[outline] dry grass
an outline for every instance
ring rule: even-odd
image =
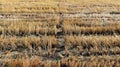
[[[1,63],[0,61],[1,64],[6,65],[6,67],[17,67],[15,66],[20,67],[74,67],[72,66],[77,67],[102,67],[100,66],[104,67],[108,67],[107,66],[111,67],[116,66],[114,67],[119,67],[120,64],[119,63],[120,57],[118,56],[109,57],[111,56],[96,57],[92,56],[89,58],[85,58],[82,60],[77,60],[79,59],[75,57],[71,57],[69,58],[63,59],[60,61],[53,61],[47,60],[49,61],[42,61],[37,59],[39,58],[35,57],[28,59],[14,59],[16,60],[12,59],[8,59],[3,61],[5,63]]]
[[[12,36],[6,37],[8,36],[2,36],[1,34],[0,38],[1,46],[0,44],[1,47],[0,48],[3,49],[8,49],[6,48],[12,49],[15,48],[13,49],[18,49],[16,48],[20,46],[24,48],[26,47],[29,48],[33,47],[31,48],[35,48],[39,46],[46,48],[48,47],[46,46],[50,46],[51,47],[57,45],[57,43],[58,43],[56,38],[53,36],[44,36],[40,37],[32,36],[20,37]],[[10,47],[11,45],[11,48]]]
[[[0,38],[1,45],[2,47],[0,48],[4,47],[4,48],[11,45],[11,46],[15,47],[18,46],[22,46],[27,47],[34,46],[36,47],[41,46],[46,47],[44,46],[49,46],[51,47],[56,45],[57,47],[57,43],[59,46],[58,42],[59,42],[57,38],[54,36],[41,36],[43,37],[31,36],[20,37],[14,36],[7,36],[1,35]],[[120,40],[119,36],[115,35],[117,36],[82,36],[70,35],[66,35],[64,38],[65,43],[63,44],[69,45],[73,46],[71,45],[78,46],[76,45],[80,46],[93,47],[97,46],[96,47],[102,46],[103,47],[113,47],[118,46],[119,48]]]
[[[1,36],[0,41],[1,42],[0,46],[0,50],[3,51],[9,50],[11,51],[20,49],[22,51],[26,50],[26,49],[31,51],[27,51],[26,53],[32,55],[30,54],[34,54],[34,51],[35,51],[35,54],[43,56],[46,56],[47,55],[51,57],[57,58],[58,56],[62,58],[64,57],[66,57],[60,54],[59,53],[59,52],[64,51],[65,55],[67,56],[68,55],[75,55],[73,54],[71,54],[71,48],[75,54],[76,52],[77,57],[79,55],[87,56],[92,55],[119,55],[120,50],[119,48],[120,40],[119,36],[115,37],[116,36],[81,36],[71,35],[67,35],[63,37],[62,36],[63,41],[58,41],[61,40],[61,39],[62,38],[58,39],[54,36],[46,36],[38,37],[34,36],[18,37],[14,36],[14,37],[9,36],[8,38],[8,36],[4,37],[6,36]],[[41,53],[42,51],[46,51],[42,53]],[[64,45],[63,46],[63,47],[60,46]],[[31,50],[35,50],[33,51]]]
[[[28,1],[20,0],[0,0],[0,67],[119,67],[120,65],[120,35],[119,37],[120,31],[119,15],[120,7],[120,1],[118,0],[110,1],[112,0],[43,0],[26,0]],[[111,14],[112,12],[117,14]],[[82,15],[78,16],[76,16],[80,14]],[[92,16],[87,16],[90,15]]]
[[[50,23],[46,23],[34,22],[18,22],[20,23],[14,22],[3,22],[5,23],[1,23],[1,25],[0,30],[1,34],[12,35],[30,35],[34,34],[38,35],[42,34],[46,35],[44,34],[52,34],[56,35],[57,33],[57,32],[61,31],[60,30],[56,28],[57,23],[56,25],[54,22],[54,25]]]
[[[84,7],[85,6],[89,8],[88,6],[92,5],[91,4],[91,3],[94,4],[94,3],[97,4],[101,4],[99,5],[103,4],[107,4],[109,5],[114,4],[119,5],[119,3],[120,5],[119,0],[113,0],[115,1],[107,0],[83,0],[85,1],[81,0],[57,0],[59,1],[55,0],[44,0],[46,1],[38,0],[40,1],[36,0],[32,0],[34,1],[28,0],[29,1],[19,0],[9,0],[11,1],[5,0],[1,0],[0,2],[3,3],[3,7],[7,9],[0,8],[3,10],[0,10],[0,12],[8,12],[6,13],[13,12],[52,12],[50,13],[59,12],[76,12],[74,11],[83,12],[89,12],[87,9],[85,10],[84,11],[78,8],[70,8],[67,6],[63,6],[64,4],[66,5],[68,3],[75,5],[82,6]],[[105,8],[102,10],[101,9],[103,8],[96,8],[92,9],[91,7],[92,10],[90,11],[99,12],[103,12],[108,10]],[[59,11],[59,6],[57,6],[57,2],[58,3],[61,2],[61,3],[62,8],[61,6]],[[119,8],[120,7],[115,7],[115,9],[120,11]],[[68,11],[68,9],[73,9],[70,11]],[[14,3],[18,3],[19,5],[19,6],[16,4]],[[111,10],[110,7],[109,10]],[[40,6],[35,6],[38,5]],[[24,7],[25,6],[27,7]],[[56,6],[58,7],[55,7]],[[10,8],[12,9],[9,9]]]
[[[76,25],[82,27],[93,27],[102,26],[100,27],[105,26],[115,26],[120,25],[120,23],[118,22],[101,22],[96,19],[89,19],[91,20],[86,19],[89,21],[85,21],[80,18],[77,18],[77,17],[73,19],[68,18],[64,19],[63,23],[64,21],[64,25]]]
[[[117,26],[118,25],[113,26],[115,25],[111,26],[113,25],[109,26],[99,26],[93,27],[95,26],[87,27],[82,26],[84,27],[80,27],[76,25],[65,25],[67,24],[63,25],[63,30],[65,34],[104,34],[102,35],[107,34],[119,33],[119,29],[120,29],[119,25]]]
[[[119,36],[116,35],[116,37],[114,36],[83,36],[69,35],[70,36],[66,35],[65,37],[65,41],[67,44],[74,45],[88,46],[94,47],[92,46],[102,46],[109,47],[107,46],[111,47],[115,46],[119,46],[119,42],[120,44],[119,40],[120,42]]]

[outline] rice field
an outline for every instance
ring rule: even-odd
[[[20,0],[0,0],[0,67],[120,67],[120,1],[118,0],[110,1],[112,0],[43,0],[45,1],[39,0],[26,0],[28,1]]]

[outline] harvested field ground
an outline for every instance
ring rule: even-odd
[[[118,0],[64,0],[29,0],[23,1],[25,0],[0,0],[0,67],[120,67],[120,1]]]

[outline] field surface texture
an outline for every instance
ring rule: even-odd
[[[0,0],[0,67],[120,67],[120,0]]]

